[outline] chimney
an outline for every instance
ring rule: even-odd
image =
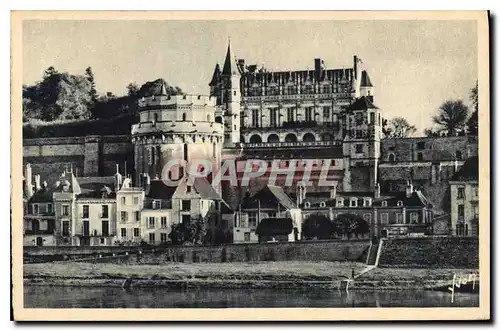
[[[330,190],[330,199],[335,199],[336,197],[337,189],[336,185],[335,185],[331,187]]]
[[[357,55],[354,55],[353,58],[354,63],[353,64],[354,72],[354,76],[357,80],[358,78],[357,74],[358,72],[358,60]]]
[[[33,192],[32,173],[31,166],[28,162],[28,164],[26,164],[25,173],[25,187],[26,195],[28,200],[32,197],[34,192]]]
[[[144,185],[143,187],[146,195],[149,194],[151,184],[151,180],[149,174],[145,173],[144,176]]]
[[[41,183],[40,181],[41,179],[39,174],[38,174],[34,176],[35,180],[35,192],[37,192],[41,190]]]
[[[297,187],[297,206],[300,206],[302,204],[305,197],[305,189],[303,185],[299,184]]]
[[[406,193],[406,197],[409,198],[413,193],[413,186],[410,181],[407,181]]]
[[[381,194],[380,190],[380,186],[378,182],[377,182],[375,186],[375,196],[374,194],[375,199],[379,199]]]
[[[114,178],[115,192],[120,190],[120,189],[122,185],[122,180],[123,178],[119,171],[119,166],[120,165],[116,164],[116,173],[114,176]]]
[[[316,82],[319,82],[321,78],[322,74],[322,62],[320,58],[316,58],[315,61],[315,75],[314,77]]]

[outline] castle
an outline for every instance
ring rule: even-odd
[[[130,136],[100,136],[30,139],[23,140],[23,162],[30,165],[30,172],[41,175],[45,180],[55,182],[62,172],[74,172],[79,181],[124,174],[130,187],[142,187],[165,177],[181,179],[186,170],[180,167],[162,173],[166,164],[173,159],[182,159],[188,164],[194,159],[205,159],[211,161],[214,172],[226,159],[235,159],[239,178],[243,172],[247,160],[256,159],[279,165],[262,176],[251,180],[248,187],[222,185],[213,189],[235,210],[249,190],[255,193],[267,185],[267,177],[278,171],[276,186],[282,186],[286,178],[282,175],[283,169],[294,167],[296,175],[291,186],[284,187],[284,191],[292,197],[297,197],[306,163],[312,166],[310,177],[313,184],[305,194],[328,194],[332,190],[367,196],[379,190],[386,192],[405,191],[409,185],[424,193],[436,213],[443,213],[448,190],[448,182],[468,157],[477,156],[477,136],[383,139],[383,109],[376,106],[375,89],[364,63],[355,55],[351,68],[328,68],[323,59],[314,59],[314,70],[284,71],[272,71],[253,65],[246,65],[245,60],[236,58],[229,43],[222,68],[216,64],[209,86],[209,96],[187,95],[168,96],[163,85],[159,94],[138,100],[140,121],[132,127]],[[328,166],[327,178],[332,184],[329,188],[315,185],[324,165]],[[115,186],[113,191],[118,192],[121,186]],[[68,190],[73,187],[69,179]]]

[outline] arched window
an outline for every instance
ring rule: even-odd
[[[456,151],[455,156],[457,160],[461,160],[462,158],[462,152],[460,151]]]
[[[388,157],[389,162],[395,162],[396,160],[395,154],[394,153],[390,153]]]
[[[186,115],[187,117],[186,113],[183,113],[182,116],[182,121],[186,121]]]
[[[418,152],[417,155],[417,160],[419,161],[423,161],[423,156],[422,152]]]
[[[382,207],[387,207],[387,201],[382,201],[381,204]]]
[[[311,133],[306,133],[303,137],[302,141],[303,140],[305,142],[315,142],[315,136]]]
[[[399,207],[403,206],[403,201],[399,200],[397,203],[398,208]]]
[[[287,134],[285,138],[285,142],[297,142],[297,136],[295,134],[291,133]]]
[[[267,141],[269,143],[275,143],[279,142],[279,138],[278,135],[274,134],[272,134],[268,136]]]
[[[262,141],[261,137],[259,136],[261,135],[255,134],[250,137],[250,143],[261,143]]]

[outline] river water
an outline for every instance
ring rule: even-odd
[[[455,293],[454,302],[451,302],[451,294],[445,292],[429,291],[352,291],[348,293],[335,290],[313,289],[294,290],[258,289],[190,289],[186,290],[162,288],[134,288],[130,290],[108,287],[68,287],[46,286],[24,286],[24,300],[25,308],[245,308],[312,307],[320,308],[339,307],[479,307],[479,294]]]

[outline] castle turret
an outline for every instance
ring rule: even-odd
[[[360,96],[364,96],[368,98],[371,102],[374,102],[374,98],[373,96],[374,92],[374,88],[371,82],[369,75],[368,75],[367,71],[363,70],[361,74],[360,91]]]
[[[144,179],[139,174],[148,174],[150,178],[168,179],[175,181],[179,179],[184,175],[186,168],[180,165],[182,161],[188,168],[194,160],[203,160],[212,163],[212,171],[216,171],[220,165],[223,136],[223,125],[214,121],[215,115],[215,98],[201,95],[166,95],[162,94],[139,99],[139,123],[132,126],[132,141],[134,146],[136,185],[144,185]],[[163,167],[169,163],[168,169]]]
[[[122,176],[119,171],[119,166],[120,165],[116,164],[116,172],[114,176],[114,179],[115,191],[119,191],[121,187],[122,183]]]
[[[240,80],[241,78],[237,63],[231,49],[231,45],[229,42],[227,50],[226,56],[221,75],[222,87],[221,95],[222,99],[220,103],[223,109],[224,121],[224,145],[228,147],[233,147],[235,143],[240,143],[240,105],[241,99]]]

